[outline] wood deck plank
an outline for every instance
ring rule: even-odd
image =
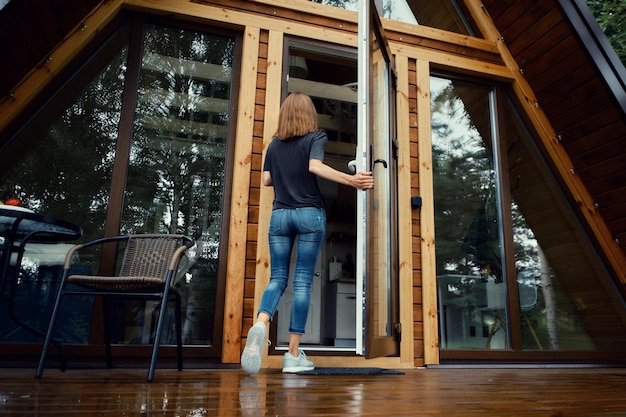
[[[347,416],[523,416],[626,416],[626,368],[439,368],[406,370],[404,375],[379,375],[321,376],[281,374],[278,369],[264,370],[252,377],[239,370],[158,370],[153,383],[146,382],[144,369],[83,370],[71,369],[63,373],[50,368],[40,380],[35,379],[33,369],[2,369],[0,385],[0,415],[23,416],[91,416],[95,415],[154,416]]]

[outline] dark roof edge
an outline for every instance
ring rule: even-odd
[[[569,20],[573,29],[577,34],[612,93],[621,108],[623,115],[626,115],[626,69],[597,22],[584,0],[557,0]]]

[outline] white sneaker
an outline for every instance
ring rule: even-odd
[[[306,356],[302,350],[299,350],[299,357],[293,357],[288,351],[284,355],[283,367],[282,372],[285,373],[295,373],[303,371],[309,371],[314,369],[313,363],[306,358]]]
[[[241,364],[244,370],[250,374],[256,374],[259,370],[261,366],[261,357],[263,345],[266,335],[266,326],[261,322],[256,322],[250,329],[248,333],[245,347],[241,357]]]

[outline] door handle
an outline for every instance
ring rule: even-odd
[[[374,169],[374,167],[376,163],[380,163],[383,164],[384,168],[388,168],[386,167],[388,166],[386,161],[382,159],[374,159],[374,160],[372,164],[372,172]]]
[[[347,165],[351,173],[356,173],[356,159],[349,161]]]

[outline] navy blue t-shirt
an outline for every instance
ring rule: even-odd
[[[317,131],[283,141],[276,136],[269,145],[267,150],[263,169],[270,172],[275,194],[273,209],[284,208],[297,208],[308,207],[325,208],[319,185],[318,177],[309,171],[309,160],[316,159],[323,161],[325,145],[328,139],[326,133],[322,131]]]

